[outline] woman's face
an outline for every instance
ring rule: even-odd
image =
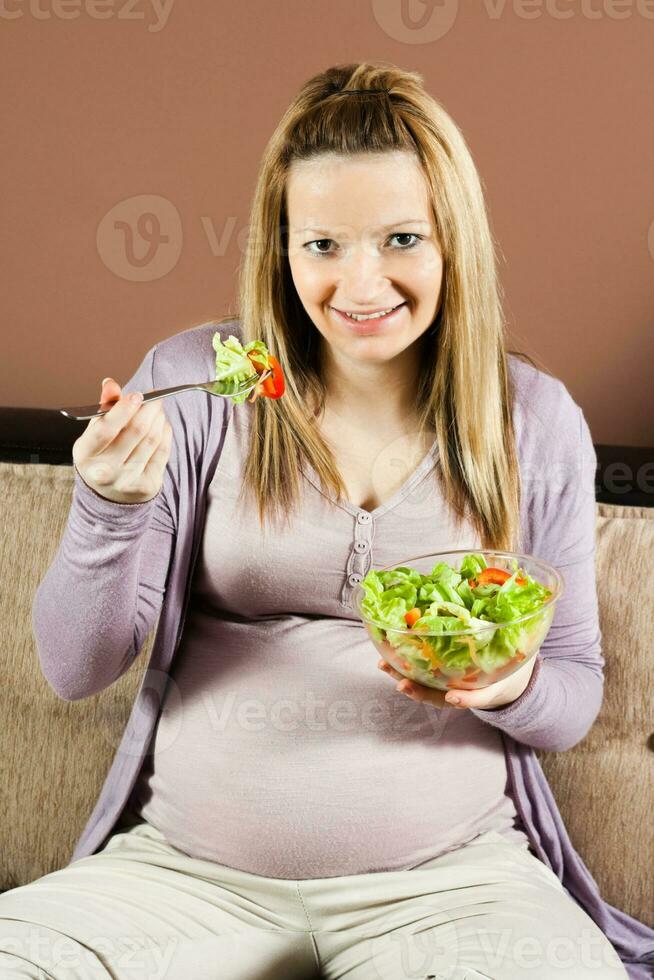
[[[295,288],[306,312],[327,343],[340,355],[360,361],[387,361],[405,350],[429,328],[438,313],[443,269],[442,258],[431,213],[428,187],[417,158],[408,151],[395,151],[378,154],[343,155],[330,153],[304,161],[294,161],[289,172],[286,191],[287,197],[289,263]],[[400,306],[391,316],[356,323],[342,313],[381,311]]]

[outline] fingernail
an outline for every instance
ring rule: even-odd
[[[459,697],[447,695],[445,699],[448,703],[455,705],[456,705],[461,703],[461,699]]]
[[[112,380],[109,376],[108,378],[104,378],[102,382],[102,386],[108,382]]]
[[[132,392],[129,397],[131,402],[135,404],[140,403],[143,399],[143,394],[140,392]]]

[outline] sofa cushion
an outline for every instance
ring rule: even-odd
[[[129,671],[107,690],[82,701],[68,702],[59,698],[42,675],[32,629],[31,612],[35,592],[56,553],[67,522],[73,491],[73,467],[60,465],[0,463],[0,498],[2,505],[0,520],[0,620],[2,628],[3,723],[0,733],[3,797],[8,801],[5,817],[0,823],[0,891],[21,885],[67,864],[75,844],[97,800],[103,782],[119,744],[148,661],[157,626],[153,628],[141,652]]]
[[[654,631],[648,569],[654,549],[654,509],[600,503],[596,505],[596,573],[605,680],[603,702],[598,716],[585,739],[564,753],[536,752],[553,792],[571,840],[597,882],[603,899],[654,927],[650,874],[644,872],[654,853],[654,782],[652,778],[654,717],[651,708],[654,677],[652,651]]]
[[[31,623],[33,597],[57,550],[67,522],[73,488],[73,470],[71,466],[0,462],[0,498],[3,502],[0,541],[0,613],[3,625],[4,724],[0,730],[0,758],[5,769],[2,778],[8,805],[7,818],[0,823],[0,891],[26,883],[66,864],[99,795],[146,668],[156,630],[156,623],[134,665],[112,687],[90,698],[74,702],[61,701],[41,674]],[[565,753],[537,752],[574,845],[598,882],[603,896],[612,904],[653,925],[648,883],[642,872],[643,855],[654,853],[651,814],[654,809],[654,787],[648,771],[653,757],[646,744],[653,728],[650,712],[652,624],[642,601],[648,561],[654,549],[654,510],[597,503],[597,562],[599,607],[605,660],[605,699],[599,715],[587,737]]]

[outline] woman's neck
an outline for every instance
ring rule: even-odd
[[[325,403],[322,416],[358,431],[415,432],[418,425],[417,394],[421,356],[421,344],[414,344],[387,362],[352,362],[324,343],[320,352],[320,370],[325,390]]]

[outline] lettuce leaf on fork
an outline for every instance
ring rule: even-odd
[[[235,336],[231,335],[222,343],[220,332],[216,332],[212,339],[212,345],[216,353],[216,377],[214,388],[217,393],[230,395],[235,403],[243,403],[250,393],[236,394],[240,384],[248,379],[252,379],[257,373],[253,361],[260,366],[261,373],[271,367],[269,351],[264,343],[258,340],[253,341],[243,346]]]

